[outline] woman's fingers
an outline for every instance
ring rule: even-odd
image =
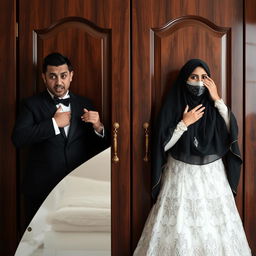
[[[202,113],[198,114],[198,119],[199,119],[203,116],[204,112],[200,112]]]
[[[203,107],[200,108],[195,112],[200,113],[203,111],[204,111],[205,107],[201,106]]]
[[[208,76],[207,75],[206,80],[212,81],[210,82],[213,82],[213,79]]]
[[[209,77],[207,77],[204,81],[204,85],[209,89],[213,88],[216,89],[216,85],[214,81]]]
[[[202,104],[201,104],[197,106],[190,111],[193,112],[193,113],[199,111],[197,110],[201,110],[205,108],[205,106],[204,108]]]
[[[201,104],[200,104],[188,112],[188,104],[186,107],[183,114],[183,121],[187,127],[192,124],[199,120],[204,114],[204,111],[205,107]]]
[[[211,97],[214,101],[220,99],[220,97],[218,93],[217,87],[214,81],[209,77],[208,77],[204,80],[204,84],[206,88],[207,88],[209,92]]]
[[[191,112],[196,121],[198,120],[203,116],[205,108],[202,104],[199,105],[195,107],[195,108],[191,110]]]
[[[189,106],[187,104],[186,107],[184,111],[184,113],[187,113],[189,108]]]
[[[208,89],[209,89],[209,84],[206,82],[204,82],[204,86]]]
[[[195,118],[202,117],[204,113],[204,107],[201,111],[201,108],[200,111],[195,111],[197,112],[193,113]]]

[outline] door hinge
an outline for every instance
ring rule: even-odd
[[[19,35],[18,27],[19,29],[19,24],[16,22],[15,32],[16,36],[17,39]]]

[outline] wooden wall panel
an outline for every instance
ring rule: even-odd
[[[245,3],[245,69],[245,137],[245,164],[245,195],[244,208],[245,216],[244,223],[250,245],[254,255],[256,255],[256,186],[256,106],[255,102],[256,92],[256,38],[255,34],[256,30],[256,17],[255,13],[256,7],[256,2],[252,0],[246,0]]]
[[[14,255],[16,244],[17,246],[17,220],[16,212],[17,208],[16,203],[16,153],[14,147],[11,142],[11,132],[15,121],[16,105],[16,40],[15,36],[16,18],[16,2],[13,0],[1,0],[0,5],[0,33],[1,37],[0,44],[0,67],[1,73],[0,96],[0,147],[0,254],[8,256]]]

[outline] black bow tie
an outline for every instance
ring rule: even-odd
[[[62,104],[66,106],[69,106],[70,102],[70,98],[62,99],[60,99],[56,97],[54,97],[54,101],[56,105],[61,103]]]

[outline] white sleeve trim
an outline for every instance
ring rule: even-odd
[[[94,130],[97,135],[103,138],[105,134],[105,131],[103,126],[102,134],[97,132],[98,131]]]
[[[60,131],[58,126],[54,118],[52,118],[53,126],[55,131],[55,135],[61,134],[60,133]]]
[[[218,110],[220,114],[224,120],[228,129],[229,132],[230,128],[230,123],[228,109],[223,100],[224,99],[219,99],[214,102],[214,105]]]
[[[183,121],[180,121],[177,125],[170,140],[169,141],[165,146],[164,148],[165,152],[167,151],[176,144],[176,143],[180,138],[185,131],[187,131],[188,128],[187,127]]]

